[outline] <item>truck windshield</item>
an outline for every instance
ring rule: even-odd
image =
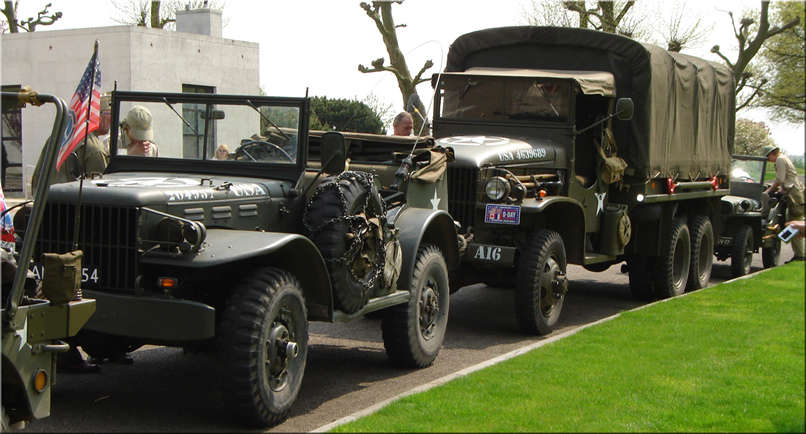
[[[256,103],[246,100],[241,103],[226,102],[208,103],[194,103],[167,99],[159,102],[123,101],[120,105],[120,124],[119,133],[112,153],[117,155],[138,156],[192,160],[235,161],[295,165],[297,161],[298,136],[300,125],[300,108],[296,106],[270,105],[264,101]],[[127,129],[127,115],[134,109],[130,117],[142,125]],[[150,138],[150,144],[144,144],[142,139]],[[150,122],[150,134],[145,131]]]
[[[440,82],[440,117],[444,118],[490,122],[509,122],[522,123],[551,122],[564,123],[568,121],[570,106],[570,88],[567,82],[529,78],[515,79],[504,79],[500,78],[443,76]]]

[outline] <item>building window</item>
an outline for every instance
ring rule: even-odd
[[[184,125],[183,130],[183,146],[184,158],[192,158],[201,159],[204,154],[208,155],[208,158],[212,157],[213,149],[203,149],[204,145],[204,135],[205,127],[207,127],[208,147],[213,143],[216,136],[215,131],[215,123],[211,122],[205,126],[205,121],[210,117],[204,116],[205,105],[189,104],[183,104],[182,112],[183,116],[191,126]],[[198,93],[215,94],[215,87],[207,86],[182,84],[182,93]]]
[[[21,109],[18,102],[2,100],[2,124],[0,127],[1,131],[2,151],[2,187],[4,191],[22,191],[22,124]],[[2,86],[2,92],[9,92],[18,93],[21,89],[21,85],[9,85],[7,86]]]

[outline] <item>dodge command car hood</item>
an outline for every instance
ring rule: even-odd
[[[452,147],[455,151],[456,164],[462,166],[471,166],[480,167],[485,164],[502,165],[528,163],[532,164],[539,163],[545,163],[546,167],[553,167],[554,163],[558,156],[562,157],[563,152],[548,144],[541,142],[531,144],[520,140],[494,136],[454,136],[438,139],[436,143],[444,147]]]
[[[163,206],[180,203],[213,202],[251,198],[258,199],[269,199],[273,195],[268,184],[254,179],[216,176],[187,175],[144,173],[128,173],[124,174],[107,174],[101,179],[84,179],[81,201],[86,204],[98,204],[122,206]],[[57,202],[74,201],[78,194],[80,182],[51,185],[51,200]],[[275,195],[282,194],[282,190],[274,193]]]

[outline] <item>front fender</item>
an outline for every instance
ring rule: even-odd
[[[331,285],[327,268],[323,258],[311,240],[299,234],[232,230],[224,229],[208,229],[203,247],[197,254],[172,257],[144,254],[140,263],[191,268],[203,268],[229,264],[248,260],[257,259],[262,265],[279,268],[290,272],[298,278],[302,286],[302,292],[308,306],[310,320],[328,321],[332,318],[333,308]]]
[[[454,269],[460,264],[460,258],[457,234],[454,221],[446,211],[421,208],[407,208],[402,210],[395,216],[394,225],[399,229],[400,241],[403,254],[401,272],[398,284],[398,290],[408,290],[410,286],[418,251],[421,244],[426,243],[436,245],[443,253],[448,269]]]
[[[522,225],[533,231],[548,229],[558,232],[562,238],[565,246],[568,263],[579,264],[584,263],[585,251],[585,215],[582,205],[579,201],[563,196],[548,196],[539,200],[533,199],[522,202]]]

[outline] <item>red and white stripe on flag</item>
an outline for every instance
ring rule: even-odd
[[[69,119],[63,140],[60,147],[56,165],[57,172],[68,156],[85,137],[89,133],[98,128],[100,119],[100,96],[101,78],[100,63],[96,51],[93,55],[69,104]],[[89,111],[89,124],[86,125],[88,113],[88,104],[92,105]]]

